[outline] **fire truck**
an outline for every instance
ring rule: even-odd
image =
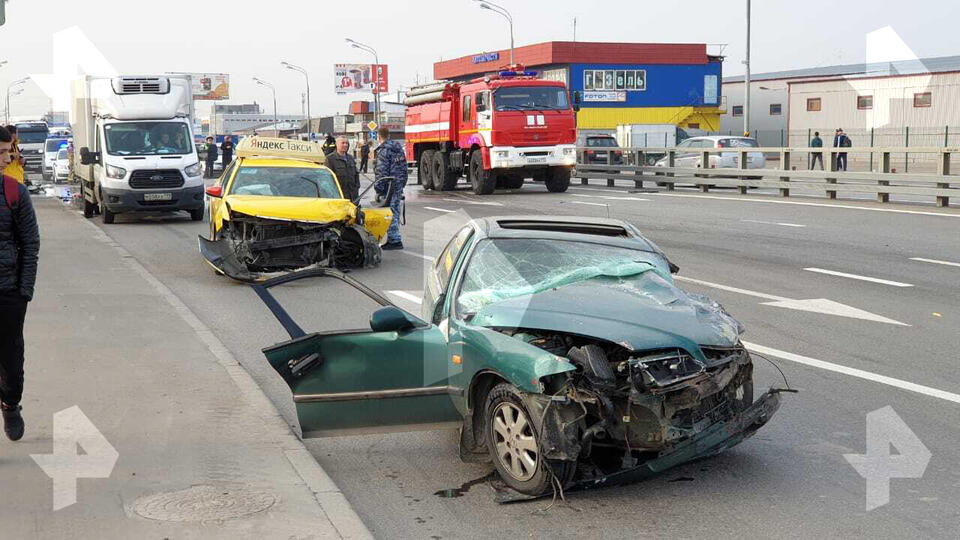
[[[567,89],[563,82],[538,79],[535,73],[516,66],[511,69],[466,82],[439,81],[412,88],[406,98],[405,148],[407,161],[417,167],[420,184],[427,190],[453,190],[464,174],[477,195],[491,194],[496,189],[519,189],[527,178],[543,182],[550,192],[563,192],[568,189],[572,170],[576,162],[576,104],[571,105]]]

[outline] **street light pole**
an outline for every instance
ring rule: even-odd
[[[308,139],[312,140],[312,119],[310,105],[310,92],[309,77],[307,72],[304,68],[282,61],[280,64],[289,69],[300,72],[304,75],[306,81],[307,119],[307,129]]]
[[[353,47],[369,52],[374,55],[375,63],[374,68],[375,72],[374,89],[375,121],[378,126],[380,126],[381,120],[379,94],[379,86],[380,78],[379,67],[380,65],[377,52],[372,47],[346,37],[346,41]]]
[[[253,81],[258,84],[267,87],[271,89],[273,94],[274,111],[275,123],[275,129],[276,135],[279,135],[279,124],[277,110],[277,105],[275,88],[272,84],[262,80],[256,77],[253,77]]]
[[[751,44],[751,0],[746,0],[747,17],[746,22],[746,58],[744,63],[746,68],[745,73],[745,85],[744,116],[744,136],[750,135],[750,110],[751,78],[750,54]]]
[[[5,120],[4,124],[7,125],[9,124],[9,117],[10,103],[11,89],[15,86],[21,85],[28,81],[29,77],[19,79],[12,82],[8,85],[6,92],[6,100],[5,104],[6,108],[5,116]]]
[[[488,0],[474,0],[480,3],[480,8],[489,10],[502,15],[508,20],[510,31],[510,65],[514,66],[514,43],[513,20],[508,10],[505,8]]]
[[[9,107],[10,107],[9,101],[9,97],[14,97],[19,95],[23,93],[23,89],[21,88],[14,91],[10,93],[5,106],[4,115],[8,116]]]

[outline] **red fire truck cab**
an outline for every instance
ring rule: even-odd
[[[550,192],[565,192],[569,186],[571,173],[576,161],[576,104],[571,106],[568,91],[562,82],[536,79],[536,73],[515,69],[464,83],[440,81],[412,88],[407,94],[406,103],[405,149],[407,161],[417,166],[419,179],[424,189],[452,190],[465,174],[475,194],[490,194],[496,189],[518,189],[526,178],[544,182]]]

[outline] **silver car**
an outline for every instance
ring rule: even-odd
[[[760,147],[754,138],[738,136],[702,136],[688,138],[677,145],[677,152],[675,156],[675,166],[685,168],[696,168],[701,167],[702,149],[725,148],[736,150],[743,148],[755,148]],[[740,155],[738,151],[713,153],[709,157],[709,168],[740,168],[739,159]],[[761,152],[748,152],[746,169],[760,169],[765,168],[765,155]],[[668,167],[668,158],[664,157],[656,162],[655,167]]]

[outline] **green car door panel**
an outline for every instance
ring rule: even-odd
[[[272,367],[284,378],[292,392],[304,438],[351,434],[455,427],[463,420],[452,400],[462,394],[462,389],[450,385],[449,362],[444,334],[435,325],[401,332],[380,332],[362,331],[328,334],[313,334],[265,349],[264,353]],[[298,373],[293,373],[301,363],[309,364]]]

